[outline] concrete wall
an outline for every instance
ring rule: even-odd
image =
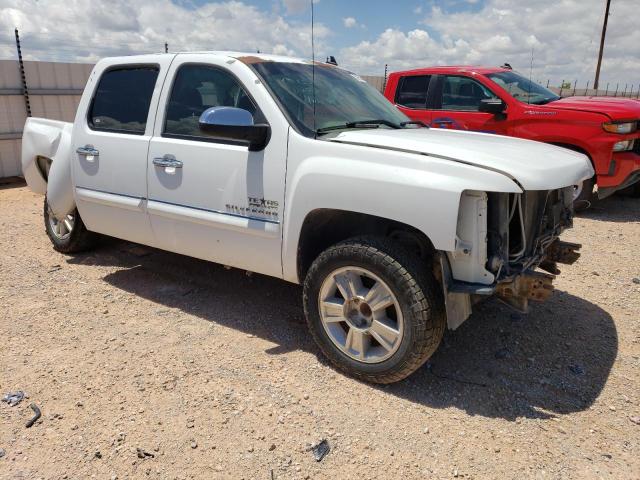
[[[361,78],[375,88],[381,93],[383,93],[384,88],[385,80],[383,76],[371,76],[361,75]]]
[[[94,65],[90,64],[39,62],[26,61],[25,66],[32,115],[66,121],[73,121],[82,91]],[[0,178],[21,175],[20,160],[21,134],[27,115],[22,89],[18,62],[14,60],[0,60]]]

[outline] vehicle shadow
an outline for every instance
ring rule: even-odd
[[[547,303],[534,306],[528,315],[519,315],[494,299],[478,305],[473,316],[457,330],[446,334],[441,346],[427,364],[408,379],[393,385],[371,387],[425,406],[436,408],[456,407],[470,414],[514,420],[519,417],[539,418],[585,410],[595,401],[605,384],[617,353],[618,345],[616,328],[610,315],[594,304],[563,291],[556,291]],[[325,362],[308,334],[303,315],[300,287],[277,279],[256,274],[249,276],[242,271],[183,256],[115,240],[92,253],[68,258],[69,263],[114,266],[121,268],[105,276],[103,280],[119,289],[143,297],[166,308],[174,308],[202,319],[258,336],[275,344],[267,353],[277,355],[300,349],[315,353],[321,362]]]
[[[26,185],[24,178],[20,177],[5,177],[0,179],[0,190],[12,189],[17,188],[25,187]]]
[[[603,200],[596,200],[589,209],[583,211],[576,214],[580,218],[587,218],[591,220],[617,222],[636,222],[640,220],[640,198],[636,198],[631,196],[620,194],[616,194]]]

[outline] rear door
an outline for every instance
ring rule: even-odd
[[[274,276],[282,277],[281,248],[281,223],[284,201],[284,179],[286,168],[288,125],[272,121],[259,109],[256,95],[267,93],[253,90],[259,88],[255,75],[247,73],[248,67],[239,62],[210,55],[189,54],[178,56],[172,65],[160,102],[154,136],[150,144],[148,159],[148,210],[157,245],[161,248],[195,257]],[[198,118],[207,108],[221,106],[246,109],[254,116],[254,123],[268,123],[271,127],[271,139],[263,151],[251,151],[242,143],[210,137],[199,129]],[[166,167],[168,161],[175,165]]]
[[[413,120],[420,121],[428,125],[430,124],[432,112],[427,109],[427,100],[431,79],[431,75],[410,75],[401,77],[398,81],[394,102],[397,107],[406,115]]]
[[[119,63],[116,59],[98,64],[90,77],[76,117],[72,139],[72,150],[74,157],[71,168],[74,180],[76,203],[82,219],[89,230],[145,244],[152,244],[153,240],[150,224],[145,208],[147,156],[158,100],[165,75],[173,55],[154,55],[144,57],[144,62],[135,64]]]
[[[432,127],[473,131],[507,135],[507,123],[505,119],[492,114],[479,111],[480,104],[483,99],[498,99],[499,97],[477,80],[466,76],[458,75],[440,75],[434,83],[434,93],[430,101],[429,107],[432,111],[431,123]]]

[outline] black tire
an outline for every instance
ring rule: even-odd
[[[374,383],[387,384],[402,380],[423,365],[439,346],[446,326],[442,289],[430,270],[428,263],[387,238],[366,236],[350,239],[328,248],[314,261],[305,279],[303,298],[306,319],[312,336],[331,363],[347,374],[361,380]],[[325,278],[334,271],[343,267],[356,267],[363,268],[373,273],[386,283],[397,299],[403,316],[404,327],[399,346],[390,358],[378,363],[366,363],[352,359],[340,350],[333,342],[323,326],[319,306],[320,289]]]
[[[591,177],[593,178],[588,179],[583,182],[582,190],[580,194],[574,199],[573,205],[576,212],[583,211],[589,208],[595,201],[594,189],[595,183],[595,177]]]
[[[72,214],[74,218],[74,223],[72,228],[70,234],[62,238],[54,232],[50,216],[47,198],[45,195],[44,204],[44,222],[47,235],[51,241],[55,250],[62,253],[75,253],[88,250],[94,247],[97,241],[98,235],[87,230],[76,208]]]

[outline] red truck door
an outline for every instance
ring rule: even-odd
[[[480,82],[472,78],[460,75],[440,75],[435,82],[434,93],[430,99],[429,109],[432,109],[431,122],[431,127],[466,130],[506,135],[508,123],[506,119],[506,114],[494,114],[480,111],[481,100],[499,100],[498,96]]]
[[[397,107],[401,111],[413,120],[421,121],[428,125],[430,124],[431,116],[431,111],[427,110],[427,100],[429,87],[431,83],[432,75],[411,75],[399,78],[393,101]]]

